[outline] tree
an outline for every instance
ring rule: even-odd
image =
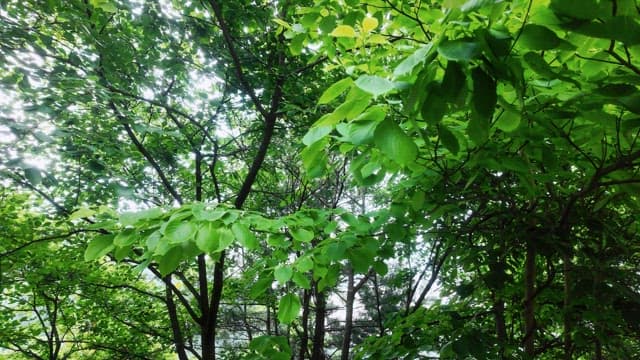
[[[56,224],[52,232],[25,238],[24,249],[35,259],[46,259],[44,249],[54,235],[67,257],[58,266],[75,270],[69,260],[81,258],[117,273],[118,282],[105,274],[62,282],[91,294],[94,285],[107,286],[116,302],[126,293],[140,296],[126,305],[127,316],[103,319],[110,330],[125,325],[129,334],[142,333],[161,351],[170,343],[178,358],[412,358],[637,358],[637,236],[639,69],[640,10],[634,0],[456,1],[409,2],[392,0],[288,2],[142,2],[87,0],[67,4],[10,1],[2,5],[2,91],[10,97],[2,130],[14,145],[3,147],[2,183],[37,196],[47,205],[45,217]],[[143,297],[153,303],[151,324],[137,317]],[[39,299],[56,292],[36,280],[30,287]],[[335,333],[333,311],[344,304],[347,317]],[[152,330],[164,318],[171,335]],[[354,325],[364,322],[366,330],[354,337]],[[47,273],[47,262],[35,262]],[[3,323],[16,317],[7,311]],[[366,312],[353,311],[361,303]]]

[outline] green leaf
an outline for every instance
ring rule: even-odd
[[[69,216],[69,220],[74,220],[83,218],[87,218],[92,216],[97,212],[93,210],[85,207],[82,207],[74,212]]]
[[[304,289],[311,289],[311,285],[310,281],[307,276],[306,277],[303,273],[295,272],[292,277],[293,282],[297,285]]]
[[[273,282],[272,278],[269,273],[269,276],[261,276],[255,283],[251,288],[249,294],[250,298],[255,299],[256,299],[260,296],[270,288]]]
[[[113,241],[114,245],[120,247],[124,247],[130,245],[131,245],[136,241],[137,233],[134,229],[129,228],[122,231],[116,235]]]
[[[457,138],[446,126],[442,125],[438,129],[439,136],[442,143],[452,154],[456,155],[459,150],[459,143]]]
[[[528,49],[535,50],[546,50],[553,49],[559,46],[562,40],[551,30],[541,25],[533,24],[527,24],[523,29],[519,40],[519,44]]]
[[[375,97],[386,94],[395,88],[395,83],[387,79],[378,76],[368,75],[361,75],[355,82],[356,86],[365,91],[371,94]]]
[[[229,229],[225,227],[221,227],[215,230],[217,234],[218,241],[219,245],[217,251],[222,251],[229,247],[233,242],[234,238],[234,236],[233,232]]]
[[[456,102],[460,94],[466,85],[466,78],[461,65],[457,62],[453,61],[449,61],[446,68],[444,77],[442,83],[440,87],[442,91],[440,95],[450,102]]]
[[[85,261],[91,261],[99,258],[105,255],[115,248],[113,242],[114,236],[110,234],[108,235],[99,235],[93,238],[87,247],[85,251],[84,256]]]
[[[318,104],[326,104],[333,100],[339,96],[353,84],[353,80],[349,77],[338,81],[325,90],[318,101]]]
[[[381,276],[385,276],[388,272],[388,266],[382,261],[375,261],[373,265],[373,270],[374,268],[375,272]]]
[[[610,10],[611,12],[610,5],[606,3],[608,2],[595,0],[552,0],[550,6],[551,9],[556,13],[562,16],[567,16],[579,19],[589,20],[598,18],[605,14],[609,14]]]
[[[299,258],[296,262],[296,267],[299,271],[303,273],[312,269],[313,267],[313,261],[310,256],[306,256]]]
[[[319,177],[323,174],[326,168],[327,160],[327,156],[325,148],[328,142],[326,138],[315,142],[303,149],[300,154],[304,168],[307,172],[308,176],[312,178]]]
[[[419,48],[413,53],[401,62],[394,70],[393,74],[394,78],[396,78],[411,72],[417,65],[428,60],[428,55],[431,51],[434,44],[430,43],[425,46]]]
[[[231,228],[232,231],[235,238],[238,240],[239,244],[249,250],[253,250],[258,248],[259,244],[257,239],[253,233],[246,225],[238,223],[234,223]]]
[[[488,121],[491,119],[497,102],[496,83],[491,76],[490,76],[478,66],[472,70],[473,88],[473,104],[477,113]]]
[[[195,234],[197,230],[196,225],[191,222],[182,220],[175,221],[175,220],[169,223],[165,229],[164,235],[168,239],[170,243],[175,244],[185,242],[191,240]]]
[[[280,284],[285,285],[291,278],[293,274],[293,271],[290,266],[282,265],[280,265],[274,269],[274,277]]]
[[[480,47],[478,43],[473,41],[461,39],[455,40],[446,40],[440,43],[438,47],[438,53],[442,56],[448,60],[455,61],[469,61],[475,58],[480,55]]]
[[[515,130],[519,127],[521,115],[517,113],[505,110],[500,116],[495,124],[497,128],[501,130],[506,132],[510,132]]]
[[[330,35],[336,37],[341,37],[354,38],[357,36],[355,31],[354,28],[348,25],[338,25],[331,33]]]
[[[637,20],[637,16],[633,17],[629,16],[618,16],[614,17],[608,18],[603,21],[592,22],[577,28],[573,31],[586,35],[598,38],[608,39],[620,41],[628,46],[632,46],[640,44],[640,24]]]
[[[394,122],[388,119],[378,125],[375,132],[375,144],[380,150],[380,151],[400,165],[405,166],[415,161],[418,153],[418,148],[411,138]]]
[[[281,298],[278,308],[278,319],[280,323],[286,324],[290,324],[298,315],[301,305],[300,301],[298,296],[294,294],[287,294]]]
[[[427,90],[427,95],[424,100],[421,107],[421,115],[424,120],[431,125],[435,125],[439,123],[447,112],[447,105],[445,100],[440,94],[440,87],[436,84],[431,84]]]
[[[158,260],[159,266],[159,270],[162,276],[167,275],[175,270],[178,266],[182,260],[182,250],[181,246],[175,246],[170,249]]]
[[[351,143],[355,145],[359,145],[371,143],[373,140],[375,130],[379,123],[376,121],[355,121],[348,123],[337,124],[336,129],[342,136],[341,141]]]
[[[216,230],[220,225],[214,222],[206,222],[199,227],[196,237],[196,244],[198,248],[207,253],[211,253],[219,248],[219,243],[218,234]]]
[[[90,0],[91,5],[108,13],[114,13],[118,10],[117,9],[116,5],[110,0]]]
[[[139,221],[144,220],[155,219],[163,215],[163,212],[161,208],[152,208],[136,212],[125,212],[119,215],[119,219],[120,223],[125,226],[135,225]]]
[[[291,236],[296,240],[300,242],[310,242],[315,236],[315,235],[312,231],[302,228],[292,228],[294,229],[290,229]]]
[[[493,5],[496,1],[497,0],[468,0],[461,6],[460,10],[463,12],[471,12],[479,9],[485,6],[489,5]]]
[[[489,122],[487,118],[476,115],[478,114],[473,114],[467,126],[466,131],[470,138],[476,145],[480,145],[485,142],[488,138],[489,134]]]

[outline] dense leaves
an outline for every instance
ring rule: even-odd
[[[640,357],[639,333],[638,216],[640,149],[640,9],[634,0],[542,1],[451,0],[419,2],[389,0],[261,2],[207,0],[202,2],[93,0],[68,2],[7,1],[0,5],[0,96],[0,145],[0,214],[5,220],[0,227],[0,329],[0,355],[28,358],[81,358],[316,359],[415,359],[419,358],[530,359],[630,359]]]

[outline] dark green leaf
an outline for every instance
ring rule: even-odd
[[[438,46],[438,50],[439,54],[448,60],[453,61],[469,61],[477,57],[480,53],[480,48],[478,43],[470,40],[459,39],[455,40],[445,40]]]
[[[457,154],[459,150],[459,143],[457,138],[446,126],[442,125],[438,127],[439,136],[442,143],[453,155]]]
[[[473,104],[476,111],[480,116],[488,120],[491,119],[497,102],[496,83],[493,78],[480,68],[477,67],[472,70],[473,86]]]
[[[526,48],[533,50],[547,50],[557,48],[561,42],[561,39],[551,30],[541,25],[531,24],[526,24],[520,37],[519,43]]]

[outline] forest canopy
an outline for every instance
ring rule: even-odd
[[[342,359],[640,359],[640,4],[635,0],[305,0],[285,1],[67,0],[4,0],[0,8],[0,359]]]

